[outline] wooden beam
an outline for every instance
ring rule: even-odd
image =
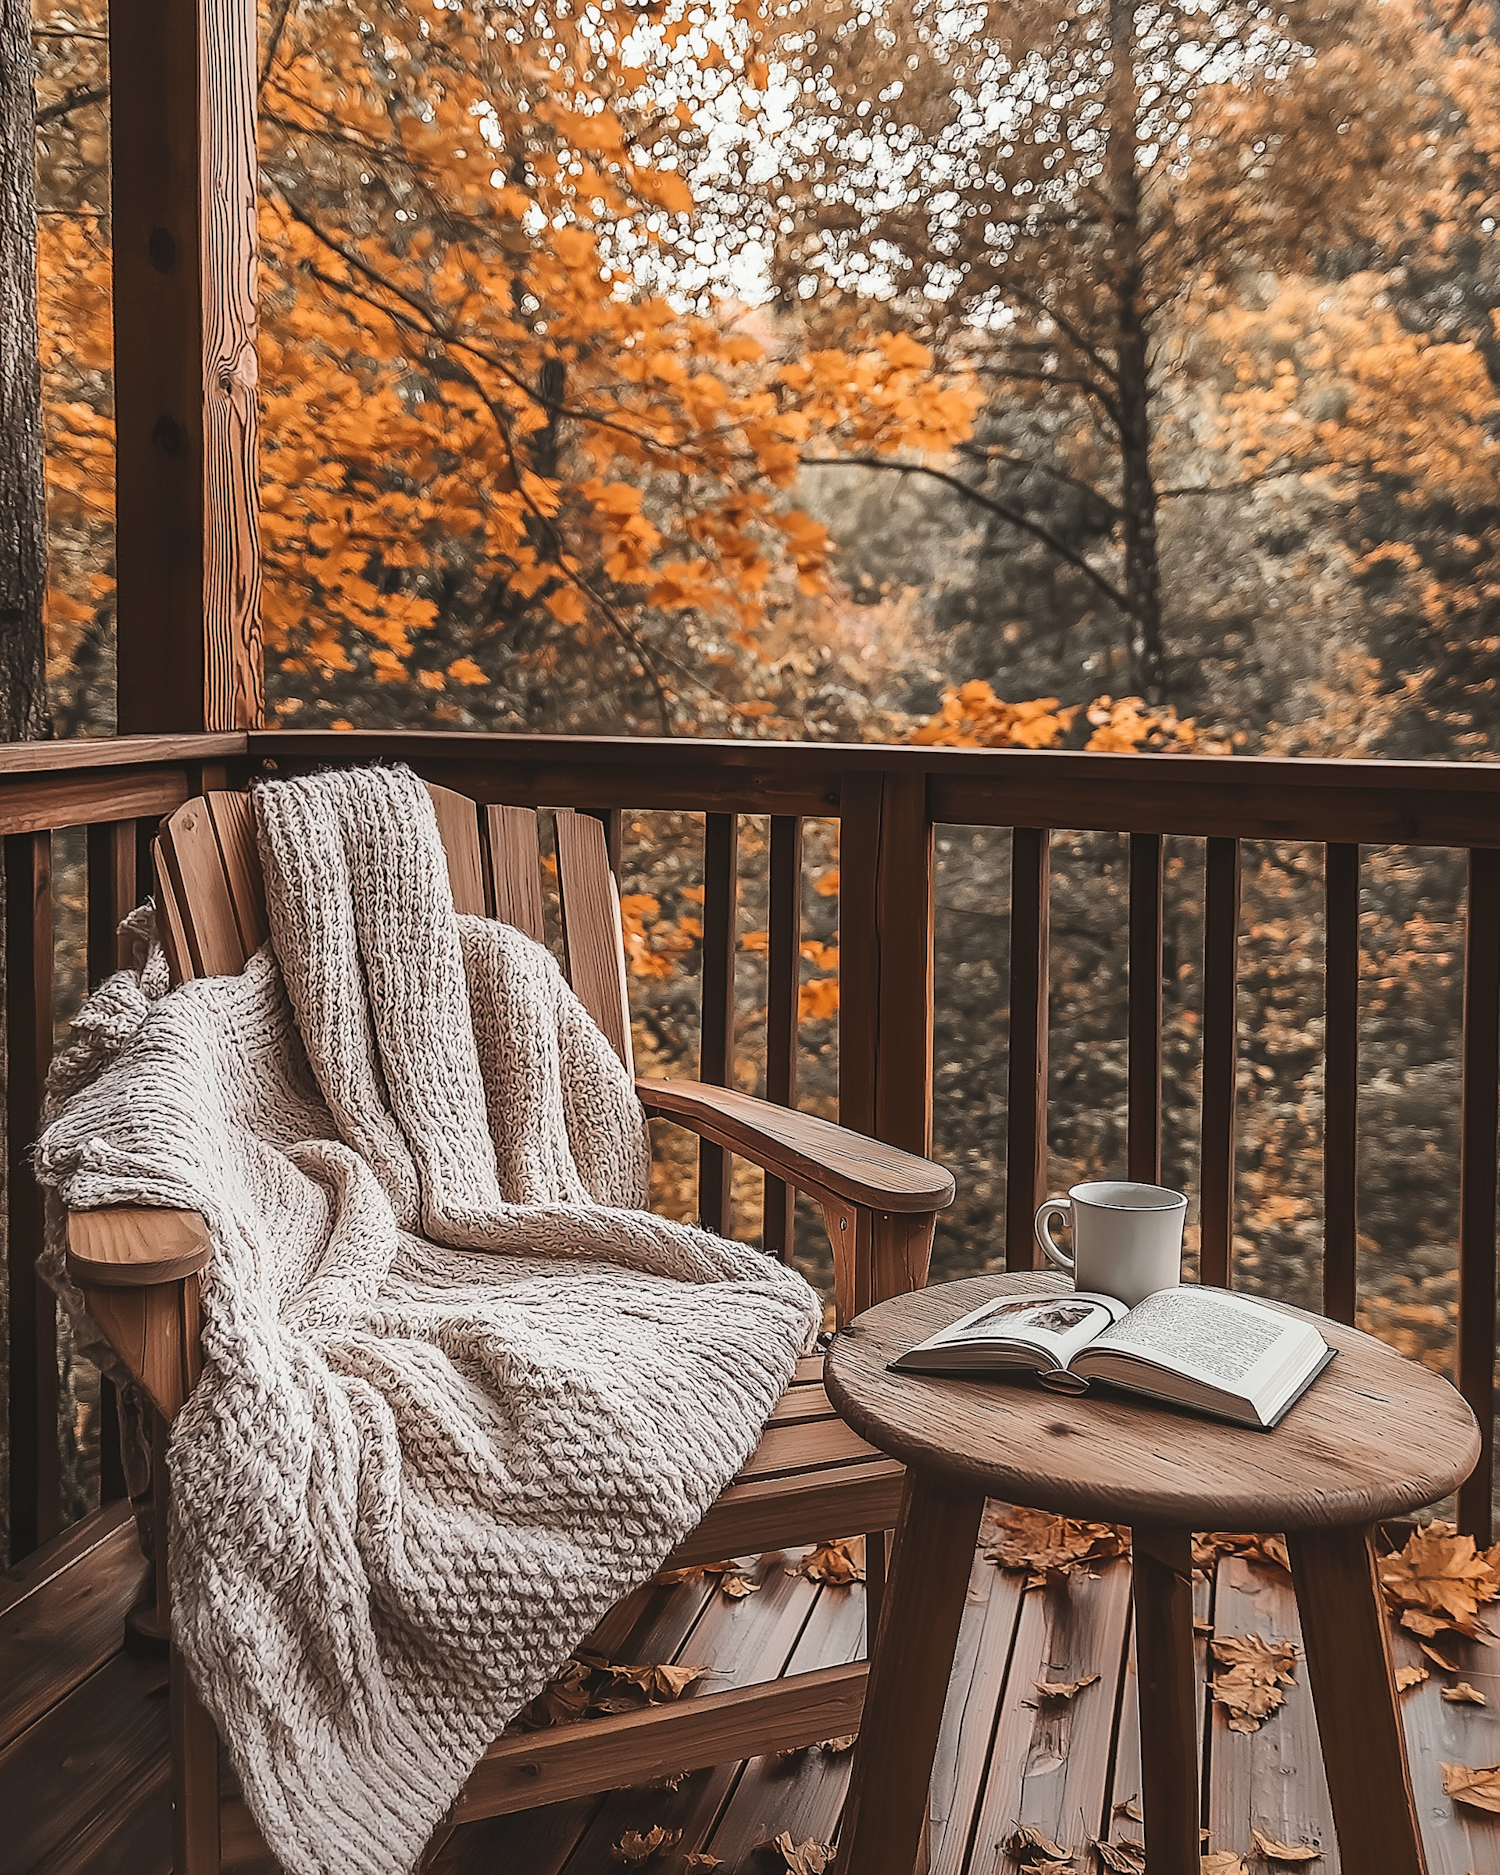
[[[116,0],[109,10],[112,126],[111,186],[117,481],[118,726],[123,733],[258,728],[262,718],[258,548],[256,539],[255,108],[256,11],[252,0]]]

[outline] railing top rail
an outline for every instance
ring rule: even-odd
[[[150,735],[25,742],[0,742],[0,776],[87,772],[103,768],[162,763],[195,763],[243,758],[247,751],[247,738],[243,732],[213,734]]]
[[[1134,754],[725,740],[493,735],[444,732],[270,732],[249,735],[249,755],[301,766],[331,760],[405,759],[462,776],[462,785],[491,799],[544,800],[560,805],[815,814],[839,811],[844,775],[881,772],[924,777],[929,817],[946,823],[1368,843],[1500,846],[1500,764]]]

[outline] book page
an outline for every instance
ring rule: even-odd
[[[1008,1342],[1036,1349],[1051,1364],[1061,1366],[1125,1313],[1122,1305],[1112,1299],[1083,1292],[998,1298],[921,1343],[922,1350]]]
[[[1166,1369],[1180,1371],[1241,1392],[1257,1368],[1288,1335],[1303,1329],[1303,1324],[1223,1292],[1187,1284],[1150,1295],[1098,1340],[1098,1347],[1136,1353]]]

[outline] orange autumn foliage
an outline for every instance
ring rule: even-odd
[[[751,658],[770,598],[824,590],[830,546],[826,530],[788,499],[803,450],[944,450],[968,433],[978,396],[962,382],[940,379],[925,348],[895,333],[860,351],[777,357],[765,321],[730,303],[683,309],[648,284],[652,252],[690,230],[695,207],[680,168],[681,115],[658,108],[647,70],[630,64],[635,13],[613,0],[583,11],[442,0],[331,0],[266,8],[260,98],[261,527],[269,688],[285,715],[333,689],[346,711],[375,685],[407,686],[418,717],[451,717],[464,692],[548,666],[564,644],[610,642],[649,684],[664,728],[676,687],[673,619],[707,616]],[[108,417],[71,394],[87,345],[108,353],[108,253],[98,216],[44,228],[54,503],[107,488]],[[90,609],[97,594],[58,591],[53,611],[60,624]],[[77,25],[98,32],[98,0]]]

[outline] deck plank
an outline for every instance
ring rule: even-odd
[[[784,1671],[819,1599],[819,1585],[788,1570],[806,1551],[774,1551],[747,1567],[746,1573],[762,1585],[757,1594],[736,1602],[716,1592],[678,1657],[683,1661],[710,1662],[714,1671],[701,1682],[701,1690],[717,1692],[776,1678]],[[644,1832],[656,1826],[683,1832],[678,1855],[703,1848],[740,1774],[742,1766],[738,1761],[689,1772],[676,1790],[625,1789],[608,1794],[578,1843],[566,1869],[615,1868],[610,1849],[628,1831]]]
[[[832,1755],[815,1747],[779,1758],[761,1757],[747,1762],[706,1845],[708,1852],[720,1858],[727,1870],[737,1869],[759,1844],[786,1830],[795,1844],[810,1839],[831,1843],[839,1822],[852,1768],[852,1750]],[[851,1663],[865,1657],[865,1592],[862,1584],[845,1586],[825,1585],[784,1671],[789,1675]]]
[[[110,1811],[119,1792],[135,1783],[166,1753],[168,1732],[165,1663],[140,1661],[118,1653],[0,1751],[0,1819],[4,1819],[4,1845],[9,1867],[25,1872],[84,1830],[95,1813]]]
[[[0,1615],[0,1747],[8,1745],[79,1683],[103,1666],[120,1647],[125,1614],[142,1597],[149,1568],[138,1547],[133,1519],[115,1517],[97,1541],[61,1569],[45,1574]]]
[[[1214,1705],[1211,1716],[1208,1820],[1210,1849],[1250,1854],[1252,1828],[1291,1844],[1309,1843],[1319,1848],[1318,1875],[1338,1875],[1340,1863],[1292,1581],[1285,1571],[1241,1557],[1224,1555],[1219,1562],[1214,1615],[1215,1638],[1254,1634],[1266,1639],[1294,1640],[1299,1650],[1293,1683],[1284,1689],[1284,1704],[1252,1733],[1231,1732],[1225,1707]]]
[[[1456,1803],[1443,1792],[1441,1767],[1444,1762],[1486,1767],[1500,1763],[1500,1661],[1493,1646],[1444,1636],[1442,1650],[1459,1665],[1457,1674],[1445,1674],[1423,1655],[1412,1637],[1398,1630],[1393,1639],[1397,1666],[1426,1666],[1430,1678],[1401,1695],[1413,1789],[1430,1875],[1500,1875],[1500,1818]],[[1466,1680],[1487,1698],[1487,1707],[1443,1701],[1440,1690]]]
[[[974,1834],[970,1868],[1016,1875],[1020,1866],[1002,1849],[1018,1822],[1034,1825],[1075,1854],[1084,1851],[1100,1827],[1125,1655],[1131,1588],[1130,1564],[1120,1559],[1103,1564],[1095,1575],[1083,1571],[1025,1595],[1001,1702],[994,1748]],[[1034,1684],[1037,1680],[1073,1681],[1095,1674],[1100,1678],[1069,1701],[1039,1701]]]
[[[934,1763],[931,1803],[931,1875],[961,1875],[966,1866],[969,1838],[989,1762],[997,1713],[1021,1609],[1023,1576],[1003,1571],[980,1551],[976,1553],[955,1653],[954,1666]]]

